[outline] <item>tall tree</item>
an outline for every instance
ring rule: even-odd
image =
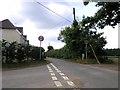
[[[62,30],[59,35],[58,40],[62,40],[61,41],[66,43],[66,47],[70,50],[70,53],[72,53],[74,57],[72,58],[77,58],[81,56],[82,53],[85,53],[86,47],[86,43],[87,43],[89,47],[87,49],[89,50],[88,54],[89,52],[89,56],[94,56],[93,55],[93,54],[91,55],[92,51],[89,45],[92,45],[94,49],[97,53],[97,55],[101,55],[103,54],[102,50],[103,52],[103,48],[107,42],[106,41],[104,37],[102,37],[103,33],[97,33],[97,31],[93,31],[88,28],[85,28],[81,27],[81,23],[79,26],[76,22],[77,25],[73,25],[70,27],[64,27],[66,28]]]

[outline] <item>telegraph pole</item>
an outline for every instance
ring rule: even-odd
[[[73,12],[74,20],[75,22],[75,8],[73,8]]]

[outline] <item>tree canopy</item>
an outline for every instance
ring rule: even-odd
[[[95,50],[97,55],[99,56],[103,54],[103,48],[106,44],[107,43],[105,39],[102,35],[104,34],[102,33],[97,33],[97,31],[93,31],[88,28],[83,28],[81,24],[80,22],[80,24],[76,23],[76,20],[71,27],[66,27],[61,31],[59,35],[58,40],[62,40],[61,41],[66,43],[66,46],[71,52],[72,53],[74,54],[74,57],[80,57],[80,56],[83,52],[84,54],[86,50],[87,48],[87,50],[89,54],[89,56],[93,56],[91,49],[89,45],[92,45],[94,49]],[[86,49],[86,43],[88,46]]]
[[[119,22],[120,24],[120,3],[118,2],[99,2],[95,5],[98,7],[101,7],[95,14],[93,17],[87,17],[83,19],[81,23],[83,27],[84,26],[86,28],[92,28],[96,29],[97,26],[98,28],[102,29],[106,26],[112,26],[114,29],[114,25],[115,27]]]

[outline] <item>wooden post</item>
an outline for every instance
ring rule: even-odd
[[[90,46],[96,59],[98,63],[99,65],[100,63],[97,57],[93,48],[91,44],[90,45]]]

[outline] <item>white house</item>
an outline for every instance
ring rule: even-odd
[[[9,21],[11,20],[6,19],[0,22],[0,40],[4,39],[5,40],[9,42],[11,42],[15,41],[22,44],[23,43],[29,42],[28,41],[25,35],[23,35],[23,27],[16,27]]]

